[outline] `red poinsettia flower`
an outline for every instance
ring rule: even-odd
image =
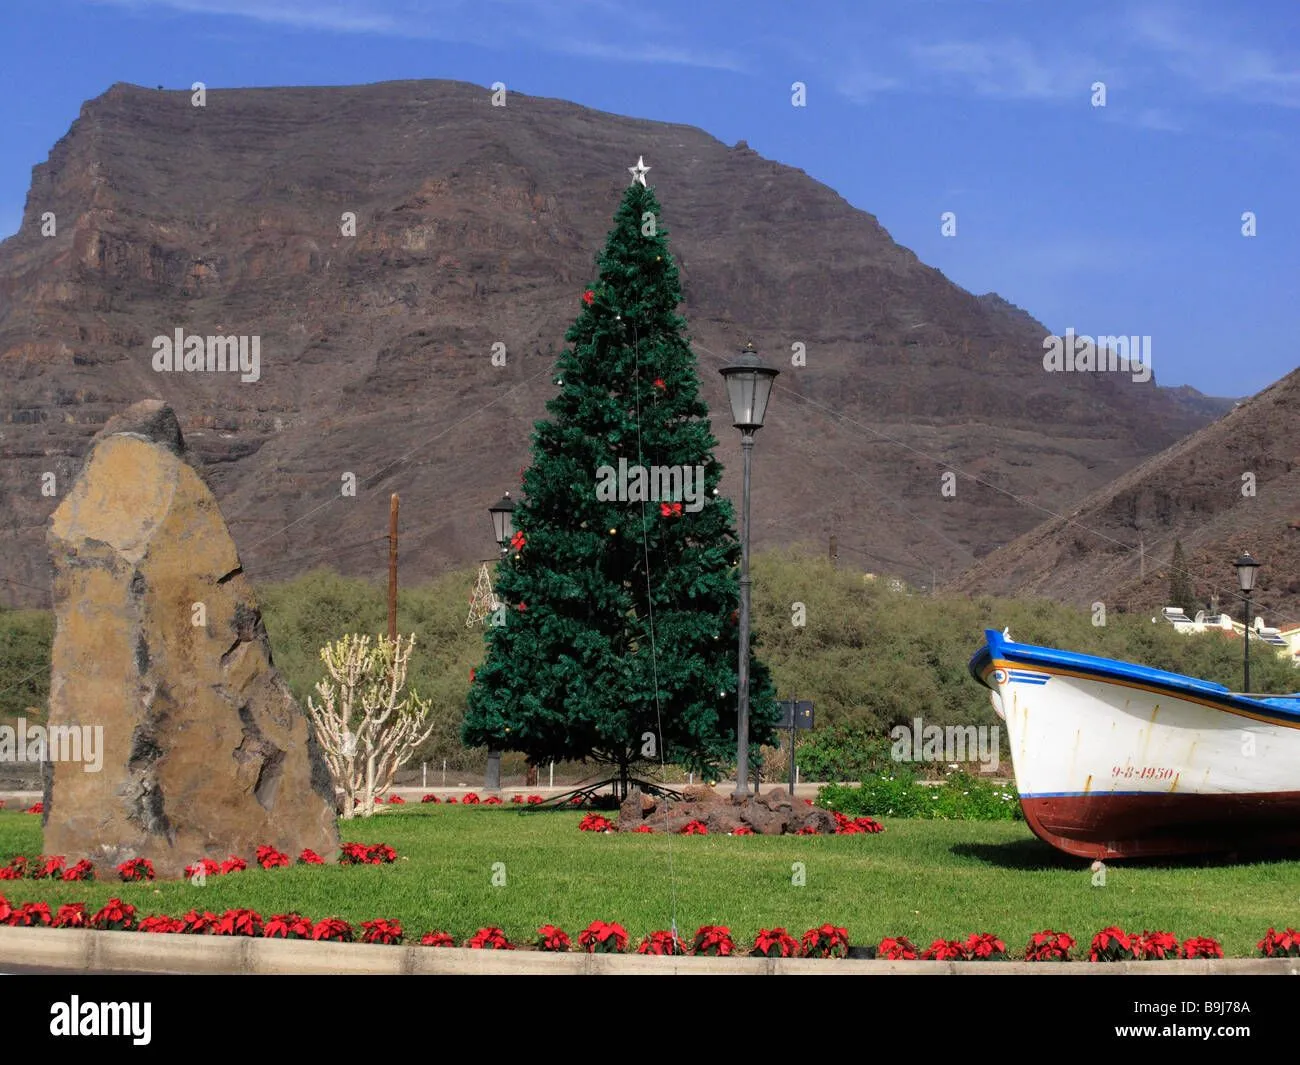
[[[1005,943],[990,933],[971,934],[964,945],[965,960],[982,961],[1000,961],[1007,960]]]
[[[294,913],[273,915],[264,925],[262,932],[263,938],[311,939],[313,930],[312,921],[295,912]]]
[[[705,925],[698,928],[693,941],[691,952],[696,955],[717,956],[731,956],[734,952],[734,945],[730,935],[729,928],[725,926],[711,926]]]
[[[525,534],[521,531],[516,531],[512,536],[510,542],[511,548],[516,552],[522,551],[526,544],[526,539]]]
[[[184,932],[184,923],[182,919],[164,915],[152,915],[140,920],[136,930],[140,932],[150,933],[169,934]]]
[[[316,922],[311,938],[316,941],[352,942],[354,935],[353,927],[347,922],[338,917],[332,917]]]
[[[650,834],[655,832],[655,829],[650,825],[644,823],[631,830],[636,833],[641,833]]]
[[[662,378],[656,378],[653,383],[654,387],[657,389],[663,390],[666,389],[666,384]]]
[[[406,800],[400,795],[394,795],[389,798],[389,805],[398,805],[405,804]]]
[[[801,939],[802,953],[807,957],[832,958],[847,958],[849,943],[846,929],[827,923],[817,928],[808,930]]]
[[[325,864],[324,859],[311,849],[308,848],[303,850],[298,859],[298,864],[310,864],[321,865]]]
[[[708,834],[708,829],[703,821],[696,819],[685,824],[680,830],[680,834],[687,835],[704,835]]]
[[[502,929],[495,927],[480,928],[465,944],[469,949],[514,949]]]
[[[758,934],[750,953],[757,956],[786,958],[796,956],[800,948],[799,942],[789,935],[784,927],[779,927],[772,929],[762,929]]]
[[[180,931],[190,934],[211,934],[213,929],[220,919],[216,914],[210,911],[205,911],[201,914],[196,910],[192,909],[180,919],[182,926]]]
[[[794,834],[797,835],[813,835],[818,834],[816,827],[809,825],[805,825],[797,830]]]
[[[11,905],[4,895],[0,894],[0,925],[7,925],[14,911]]]
[[[514,794],[511,799],[512,804],[523,804],[524,800],[523,796],[518,794]]]
[[[1186,959],[1209,958],[1223,958],[1222,946],[1214,939],[1210,937],[1190,937],[1183,941],[1181,949],[1181,957]]]
[[[151,881],[155,879],[155,873],[151,861],[145,858],[134,858],[120,864],[116,868],[122,881],[126,882],[141,881]]]
[[[52,923],[52,919],[48,904],[44,902],[27,902],[12,911],[7,922],[10,926],[19,927],[49,927]]]
[[[89,860],[83,858],[67,869],[63,871],[61,879],[66,882],[94,880],[94,866]]]
[[[880,943],[877,949],[877,958],[884,960],[918,960],[918,954],[915,948],[906,937],[885,937]]]
[[[627,932],[620,924],[613,922],[594,921],[579,934],[579,947],[589,953],[613,953],[622,952],[627,942]]]
[[[1300,956],[1300,934],[1293,928],[1288,927],[1280,933],[1270,926],[1266,935],[1257,945],[1262,955],[1268,957],[1291,957]]]
[[[637,948],[636,953],[650,955],[685,955],[690,953],[689,948],[685,942],[671,930],[661,930],[652,932],[641,941]]]
[[[225,936],[258,936],[262,934],[263,922],[261,916],[254,910],[243,908],[227,910],[210,929],[210,934]]]
[[[371,921],[362,922],[363,935],[362,942],[389,945],[399,945],[403,938],[403,930],[398,920],[376,919]]]
[[[257,849],[256,858],[259,865],[266,870],[279,867],[288,867],[292,864],[288,855],[281,852],[271,845],[260,845]]]
[[[526,800],[527,804],[540,804],[544,801],[542,796],[538,795],[529,795]]]
[[[579,825],[580,831],[607,832],[612,831],[614,827],[613,822],[601,815],[595,812],[586,814]]]
[[[1057,932],[1049,929],[1032,935],[1026,948],[1025,961],[1069,961],[1070,950],[1075,946],[1075,940],[1067,933]]]
[[[441,931],[431,931],[426,933],[421,938],[419,945],[429,947],[455,947],[455,940],[449,933]]]
[[[566,952],[572,949],[570,939],[564,931],[556,926],[548,924],[538,928],[535,943],[537,950],[551,952]]]
[[[29,814],[44,814],[44,807],[43,802],[38,801],[24,811]]]
[[[247,869],[247,863],[241,858],[232,854],[228,859],[221,863],[220,868],[220,873],[224,875],[239,871],[243,871]]]
[[[60,879],[66,863],[66,858],[62,856],[54,856],[40,855],[30,867],[27,873],[31,879]]]
[[[1088,959],[1093,962],[1104,962],[1135,959],[1139,958],[1140,937],[1127,933],[1114,925],[1101,931],[1093,938]]]
[[[497,796],[490,796],[483,801],[483,805],[498,805],[502,803],[502,800]]]
[[[462,804],[479,804],[481,801],[480,796],[476,793],[471,791],[465,794],[462,798]]]
[[[582,299],[589,307],[594,302],[595,294],[593,290],[589,289],[583,292]]]
[[[456,804],[458,801],[456,797],[452,796],[446,800],[448,804]]]
[[[527,607],[525,602],[520,601],[516,608],[518,612],[526,612]]]
[[[729,835],[738,836],[743,836],[755,834],[753,829],[746,825],[738,825]]]
[[[26,876],[28,863],[25,856],[17,855],[6,865],[0,868],[0,880],[20,880]]]
[[[59,928],[85,928],[90,926],[90,916],[86,911],[86,903],[69,903],[60,906],[52,921],[52,927]],[[0,919],[0,924],[6,923]]]
[[[1177,957],[1178,953],[1178,941],[1171,933],[1160,931],[1150,932],[1144,931],[1138,939],[1137,947],[1142,960],[1164,960]]]
[[[431,803],[436,804],[440,801],[435,794],[427,794],[422,796],[421,803]]]
[[[947,941],[942,939],[935,939],[930,946],[921,953],[920,960],[936,960],[943,961],[948,960],[959,961],[965,959],[965,952],[963,944],[958,940]]]
[[[90,927],[100,930],[129,930],[134,927],[136,908],[114,896],[98,911],[90,918]]]
[[[372,849],[370,845],[357,842],[346,842],[341,845],[341,853],[339,864],[347,865],[364,864],[381,864],[372,858]]]
[[[661,517],[671,517],[680,516],[683,512],[683,505],[679,502],[665,502],[660,504]]]

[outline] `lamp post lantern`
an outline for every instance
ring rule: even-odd
[[[507,546],[513,535],[513,517],[514,503],[507,491],[499,502],[488,508],[493,525],[494,535],[503,555],[507,552]]]
[[[1249,634],[1251,623],[1251,596],[1255,582],[1256,572],[1261,565],[1247,552],[1243,552],[1234,564],[1238,579],[1238,584],[1244,598],[1243,661],[1244,687],[1243,692],[1248,694],[1250,690],[1249,667]]]
[[[735,798],[743,802],[748,791],[749,719],[749,626],[751,581],[749,575],[750,525],[750,483],[751,455],[756,431],[762,427],[774,380],[780,371],[762,364],[752,343],[747,343],[737,362],[719,369],[725,381],[733,417],[733,424],[742,434],[743,468],[739,628],[737,759]]]

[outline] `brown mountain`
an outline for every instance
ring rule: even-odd
[[[485,507],[519,482],[533,422],[543,415],[554,361],[635,160],[644,155],[684,281],[684,303],[725,463],[740,462],[717,369],[748,339],[784,370],[755,456],[755,548],[806,542],[824,551],[831,532],[851,564],[925,583],[944,578],[1207,423],[1212,415],[1186,397],[1121,374],[1045,373],[1041,324],[996,296],[974,297],[895,243],[874,219],[804,173],[689,127],[608,115],[565,102],[513,94],[497,108],[488,89],[462,83],[420,80],[353,87],[212,90],[199,108],[189,94],[117,84],[92,101],[35,172],[20,233],[0,245],[0,557],[5,602],[42,603],[49,582],[43,527],[104,420],[142,397],[163,398],[175,407],[255,579],[280,579],[323,561],[360,574],[381,571],[390,492],[402,493],[402,579],[414,581],[493,552]],[[182,335],[258,337],[261,357],[255,382],[235,373],[155,372],[154,338]],[[946,464],[962,471],[953,499],[940,492]],[[340,493],[347,473],[357,476],[356,498]],[[807,366],[791,365],[795,345],[804,345]],[[493,345],[505,345],[506,366],[493,365]]]
[[[954,583],[958,589],[973,592],[1038,594],[1086,605],[1097,601],[1148,612],[1168,604],[1170,565],[1175,541],[1180,539],[1199,603],[1184,606],[1194,611],[1217,593],[1221,607],[1241,616],[1233,560],[1246,549],[1261,563],[1252,604],[1270,626],[1300,624],[1300,370],[1295,371],[1213,424],[1158,455],[1083,500],[1066,515],[1048,521],[980,561]]]

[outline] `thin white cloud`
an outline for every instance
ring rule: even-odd
[[[1128,26],[1137,44],[1156,56],[1161,64],[1180,79],[1188,91],[1199,96],[1221,96],[1245,102],[1269,104],[1291,108],[1300,107],[1300,57],[1284,57],[1262,48],[1244,45],[1235,40],[1230,28],[1216,23],[1193,30],[1185,14],[1162,6],[1147,6],[1130,11]]]
[[[1097,70],[1076,54],[1055,51],[1041,55],[1027,42],[1017,37],[1000,40],[972,41],[955,40],[937,43],[913,44],[908,50],[910,58],[919,73],[929,78],[991,98],[1048,100],[1082,96],[1092,79],[1088,74]]]
[[[626,9],[603,0],[490,0],[431,2],[427,0],[373,0],[360,4],[324,4],[306,0],[86,0],[90,3],[138,10],[164,8],[185,14],[239,18],[308,31],[374,35],[475,45],[495,51],[514,43],[556,54],[626,63],[655,64],[735,71],[749,70],[749,66],[722,51],[702,50],[684,46],[674,39],[673,31],[637,9]],[[604,18],[605,32],[598,32],[594,19],[574,9],[581,6]]]
[[[855,62],[847,72],[834,80],[834,90],[854,103],[864,104],[869,103],[879,95],[896,90],[902,86],[902,82],[897,78],[882,74],[863,64]]]

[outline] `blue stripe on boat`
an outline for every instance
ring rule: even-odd
[[[1300,716],[1300,693],[1286,696],[1252,696],[1233,693],[1224,685],[1131,663],[1007,640],[999,630],[985,630],[986,643],[970,660],[968,668],[974,678],[984,685],[983,674],[994,659],[1027,666],[1056,667],[1094,676],[1102,680],[1131,681],[1178,695],[1191,695],[1218,705],[1246,711],[1267,718],[1293,720]],[[1039,675],[1030,669],[1011,669],[1012,678],[1026,683],[1025,677]]]

